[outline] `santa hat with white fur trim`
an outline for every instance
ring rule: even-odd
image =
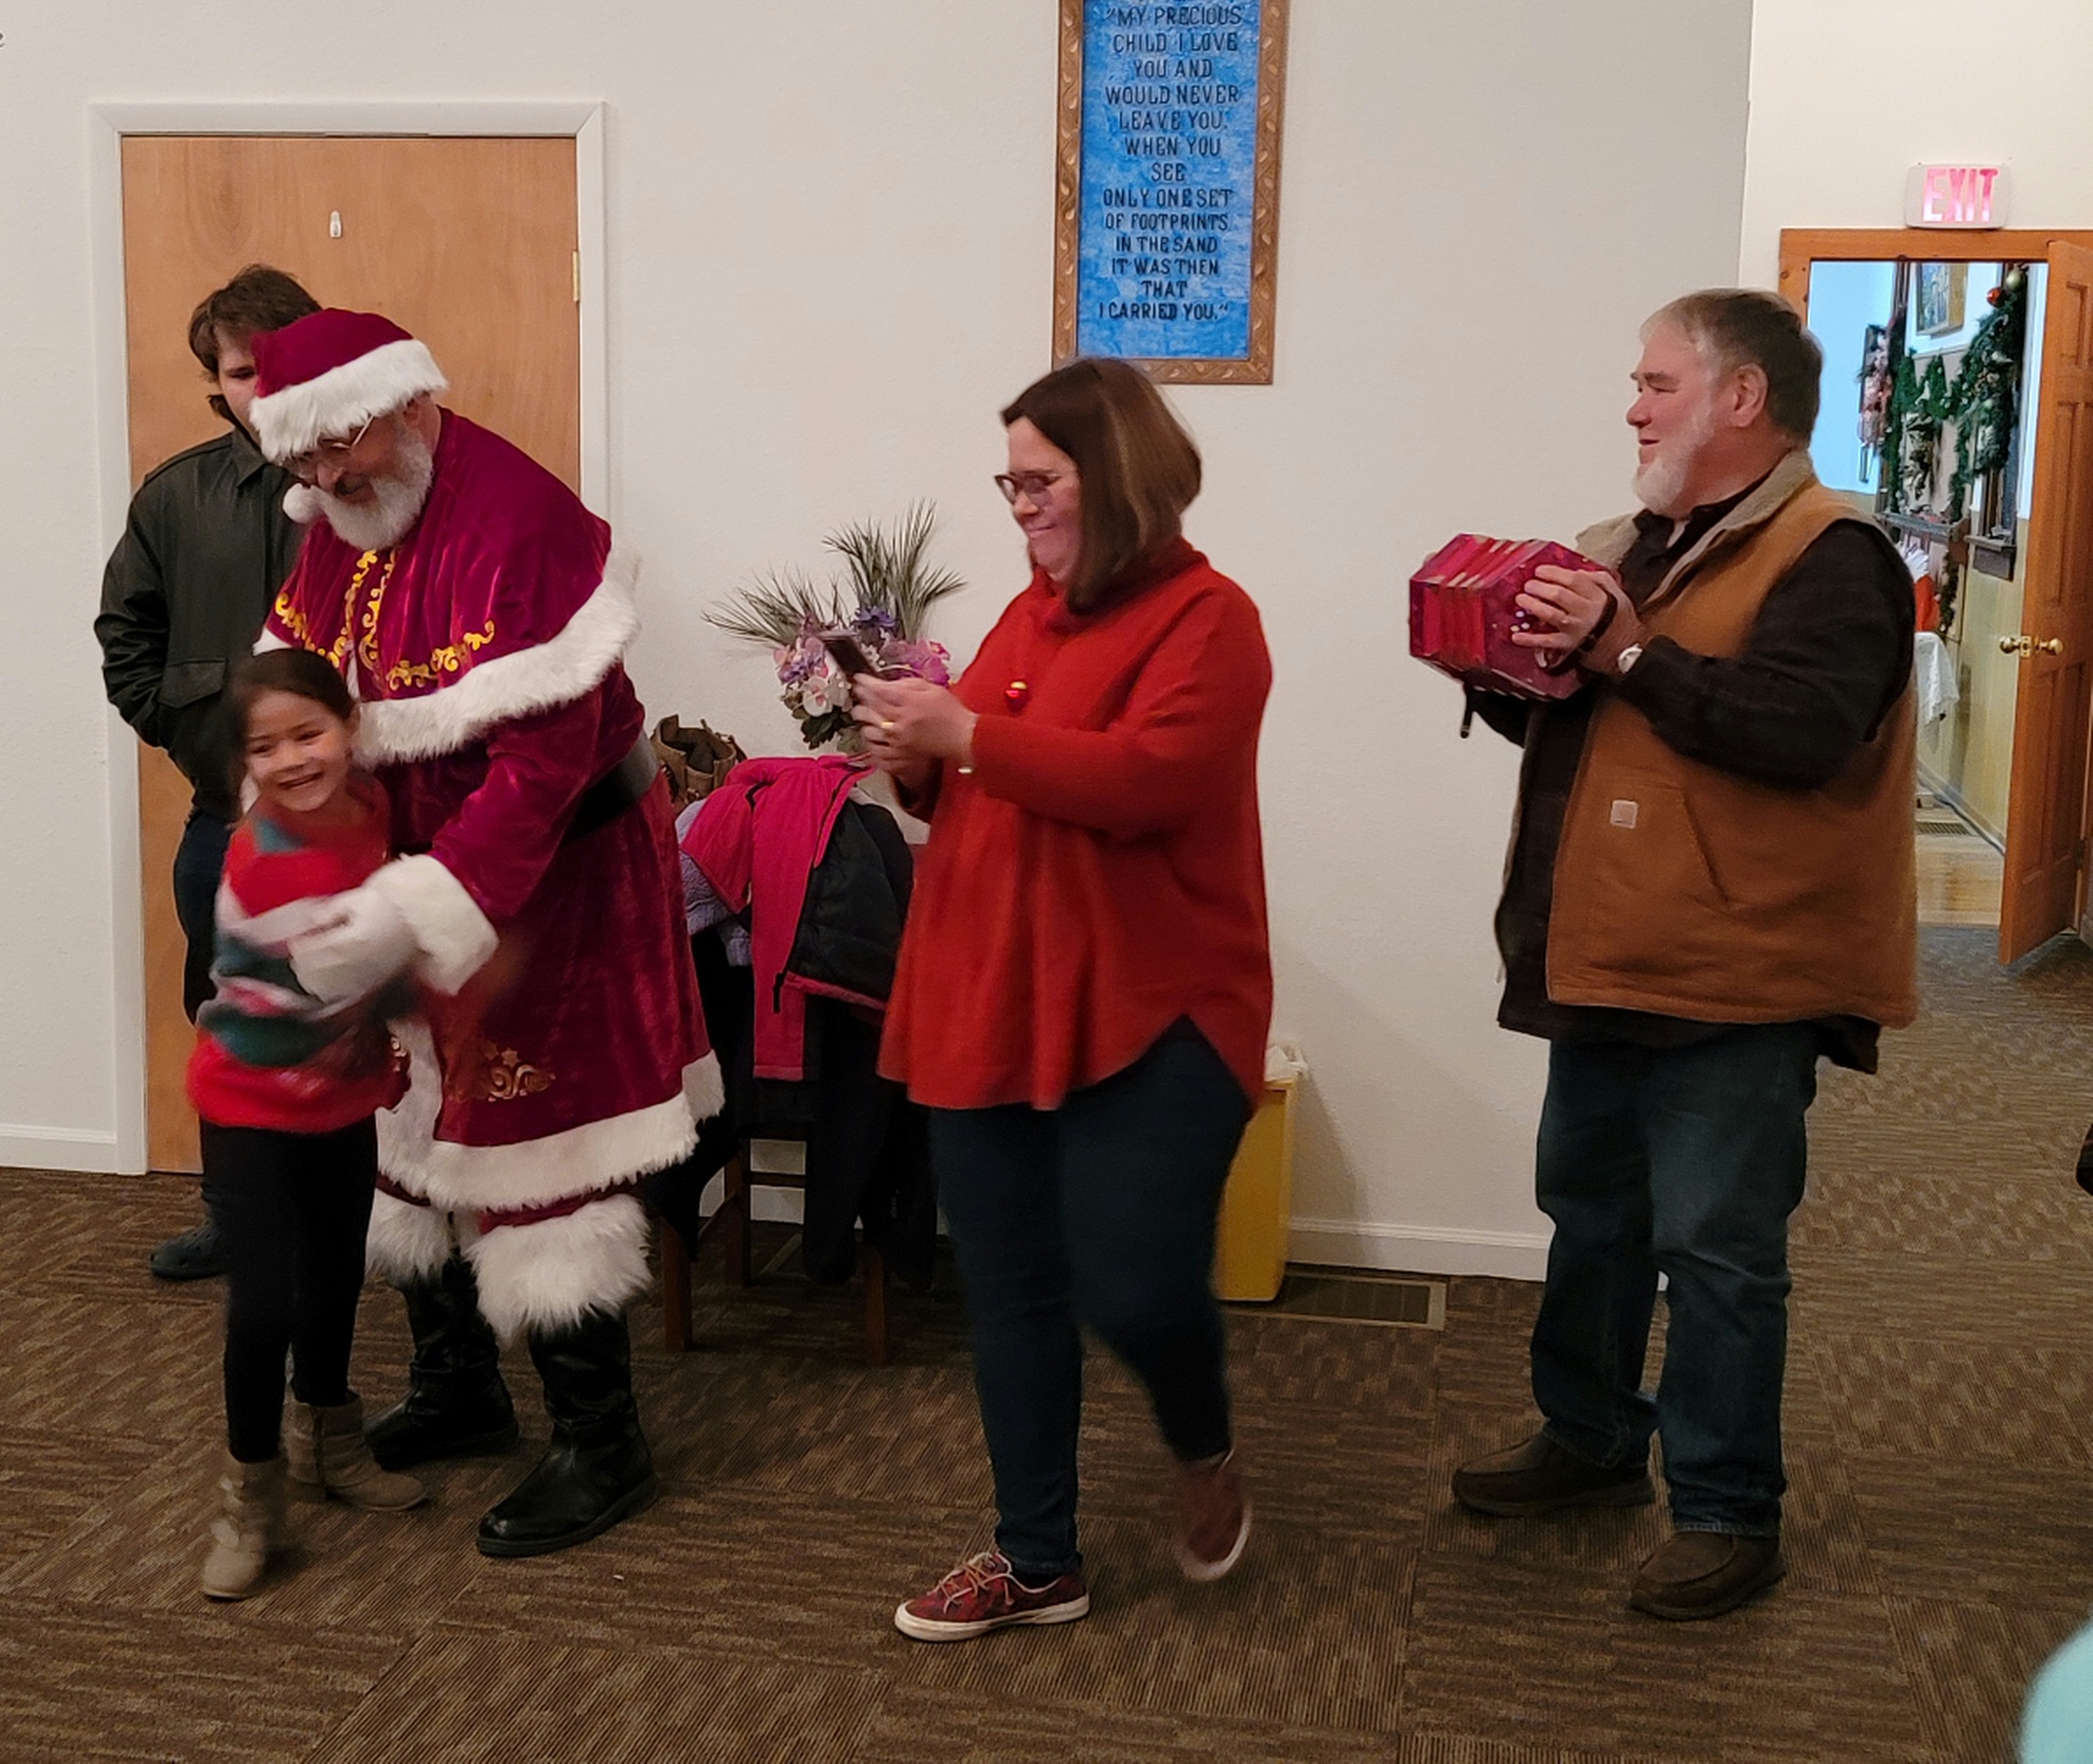
[[[257,389],[250,416],[264,453],[278,464],[312,450],[323,436],[348,436],[372,417],[401,408],[417,395],[442,393],[449,385],[426,346],[383,316],[325,308],[253,339]]]

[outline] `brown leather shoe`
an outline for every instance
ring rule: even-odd
[[[1605,1469],[1578,1456],[1540,1432],[1521,1444],[1475,1459],[1455,1470],[1451,1490],[1460,1503],[1476,1512],[1494,1517],[1538,1516],[1582,1506],[1624,1507],[1648,1504],[1655,1498],[1646,1461]]]
[[[1209,1583],[1225,1577],[1240,1561],[1248,1541],[1252,1511],[1241,1479],[1233,1465],[1233,1450],[1216,1459],[1177,1466],[1178,1518],[1177,1558],[1184,1576],[1195,1582]]]
[[[1631,1608],[1670,1621],[1689,1621],[1714,1617],[1731,1611],[1782,1578],[1785,1572],[1777,1538],[1744,1537],[1702,1531],[1679,1532],[1644,1561],[1635,1576],[1630,1599]]]

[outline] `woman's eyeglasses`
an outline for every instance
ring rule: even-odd
[[[997,474],[994,480],[1007,503],[1014,505],[1021,495],[1037,505],[1043,505],[1048,500],[1053,486],[1069,474],[1053,472],[1026,472],[1014,474]]]

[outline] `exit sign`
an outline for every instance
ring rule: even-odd
[[[1905,210],[1906,224],[1917,227],[1980,229],[2006,225],[2009,171],[2004,165],[1921,165],[1913,166],[1907,179]]]

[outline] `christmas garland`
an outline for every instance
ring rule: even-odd
[[[1970,484],[2008,463],[2018,416],[2018,396],[2025,328],[2027,280],[2024,268],[2015,265],[1989,296],[1993,308],[1972,334],[1952,385],[1940,354],[1926,357],[1923,370],[1909,353],[1899,360],[1885,426],[1889,444],[1885,477],[1889,513],[1918,512],[1930,505],[1936,482],[1939,440],[1945,423],[1956,424],[1956,464],[1949,482],[1946,520],[1951,525],[1965,514]]]
[[[1970,483],[2009,463],[2018,416],[2018,397],[2024,343],[2027,280],[2024,268],[2014,266],[1991,295],[1992,309],[1972,335],[1951,393],[1947,415],[1957,425],[1956,466],[1949,486],[1948,519],[1952,523],[1964,514]]]
[[[1908,353],[1899,360],[1886,427],[1892,446],[1886,465],[1887,509],[1894,513],[1922,509],[1929,502],[1935,481],[1938,444],[1943,425],[1948,418],[1953,396],[1940,356],[1928,357],[1923,373]]]

